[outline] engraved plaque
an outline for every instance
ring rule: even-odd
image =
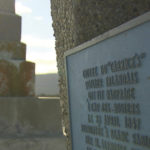
[[[67,75],[68,91],[70,116],[72,143],[72,150],[150,150],[150,68],[150,13],[145,14],[102,35],[74,49],[67,52],[65,56]]]

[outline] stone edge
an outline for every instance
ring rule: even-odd
[[[64,57],[66,60],[66,57],[70,55],[78,52],[84,50],[84,49],[89,47],[102,41],[117,35],[128,30],[133,28],[143,23],[150,21],[150,11],[148,12],[125,23],[113,29],[108,31],[103,34],[96,37],[91,40],[84,43],[74,48],[69,50],[64,53]]]

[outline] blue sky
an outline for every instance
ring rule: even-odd
[[[56,61],[56,56],[54,46],[55,48],[55,40],[53,36],[52,21],[50,11],[50,0],[16,0],[16,14],[18,14],[23,17],[22,18],[22,42],[26,43],[27,47],[27,60],[32,61],[36,63],[36,74],[49,73],[55,73],[57,72]]]

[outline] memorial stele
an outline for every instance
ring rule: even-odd
[[[35,68],[35,64],[31,62],[26,61],[26,46],[25,44],[20,42],[21,36],[21,18],[20,16],[15,14],[15,0],[0,0],[0,96],[33,96],[34,94],[34,88]]]
[[[150,100],[149,102],[150,94],[149,90],[150,88],[150,69],[149,71],[150,63],[150,12],[147,13],[116,28],[107,32],[92,40],[73,49],[66,52],[65,55],[67,78],[70,118],[72,142],[72,150],[150,150]]]

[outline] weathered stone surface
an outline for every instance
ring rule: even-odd
[[[21,63],[19,67],[19,74],[20,84],[19,82],[20,88],[19,86],[20,91],[20,95],[23,96],[34,96],[34,92],[35,76],[35,64],[31,62],[29,62],[25,61]]]
[[[15,0],[0,0],[0,12],[7,13],[15,13]]]
[[[21,17],[17,15],[7,14],[0,13],[0,41],[17,41],[19,42],[21,38]]]
[[[73,0],[74,12],[75,21],[76,25],[76,32],[77,36],[76,40],[77,44],[78,45],[95,37],[107,31],[124,23],[127,21],[132,19],[150,10],[150,0],[125,0],[121,1],[115,0],[103,0],[99,1],[95,0],[90,1],[88,0],[84,0],[84,2],[81,0]]]
[[[21,59],[25,60],[26,58],[26,45],[22,43],[18,42],[0,42],[0,59]]]
[[[50,149],[57,150],[66,150],[65,145],[65,139],[63,135],[62,134],[61,121],[60,108],[59,99],[51,99],[41,100],[36,98],[30,97],[21,97],[11,98],[13,97],[5,98],[0,97],[0,149],[5,150],[46,150]]]
[[[34,83],[35,69],[35,65],[34,63],[26,62],[26,45],[22,43],[20,43],[21,35],[21,17],[17,15],[15,15],[15,0],[0,0],[0,96],[34,96]]]
[[[16,61],[0,60],[0,96],[33,96],[34,94],[34,76],[35,64],[30,62],[22,61]]]
[[[56,39],[56,43],[57,63],[59,76],[60,94],[62,112],[63,120],[63,124],[65,125],[67,134],[69,136],[68,141],[68,149],[71,150],[70,144],[69,121],[68,103],[67,98],[66,86],[66,82],[64,62],[64,52],[82,43],[92,39],[98,35],[103,33],[129,20],[146,12],[150,10],[150,0],[125,0],[121,1],[115,0],[99,0],[101,1],[95,0],[90,1],[88,0],[51,0],[52,15],[53,21],[54,34]]]
[[[42,137],[38,138],[32,137],[30,138],[22,138],[24,139],[16,138],[0,139],[0,148],[3,150],[66,150],[65,142],[65,138],[63,137]]]
[[[54,136],[61,136],[62,134],[61,120],[60,109],[59,99],[51,99],[41,100],[37,98],[29,97],[14,97],[16,98],[10,97],[1,97],[0,100],[0,138],[7,137],[30,137],[39,137],[43,136],[47,137]]]

